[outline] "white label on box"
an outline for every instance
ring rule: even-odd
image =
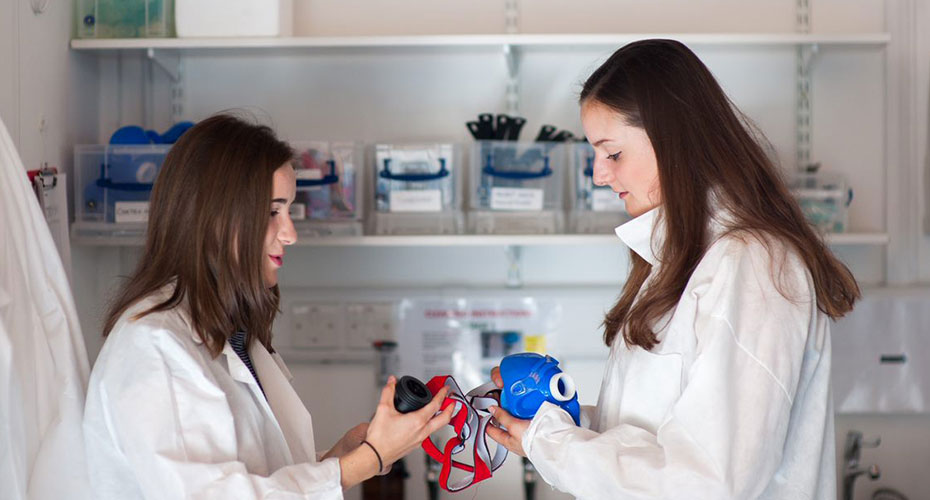
[[[541,189],[519,188],[491,188],[491,210],[537,211],[543,210],[544,191]]]
[[[323,178],[322,171],[318,169],[298,169],[295,171],[297,179],[308,180],[319,180]]]
[[[298,180],[321,180],[323,177],[322,171],[318,169],[296,169],[296,176]],[[302,186],[301,189],[307,189],[313,191],[320,190],[323,186]]]
[[[115,223],[124,223],[147,222],[149,211],[149,202],[115,202]]]
[[[442,209],[442,195],[440,190],[407,190],[405,191],[392,191],[390,194],[390,212],[440,212]]]
[[[293,203],[290,207],[289,214],[292,220],[306,220],[306,208],[305,204],[301,203]]]
[[[592,210],[596,212],[621,212],[625,209],[625,205],[622,199],[619,198],[619,194],[610,189],[593,189],[592,194]]]

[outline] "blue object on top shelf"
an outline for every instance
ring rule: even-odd
[[[159,144],[174,144],[184,132],[194,126],[194,122],[184,121],[175,124],[167,130],[163,135],[153,130],[146,130],[139,126],[132,125],[119,128],[112,134],[110,139],[109,144],[114,145],[136,145]]]
[[[108,144],[115,145],[128,145],[151,144],[151,138],[143,128],[138,126],[125,126],[116,130],[111,136]]]
[[[534,353],[520,353],[504,357],[500,364],[500,373],[504,384],[501,394],[501,406],[512,415],[524,419],[532,419],[543,402],[549,402],[560,407],[569,413],[576,425],[580,425],[580,407],[574,382],[569,375],[561,371],[555,358]]]
[[[179,139],[181,135],[194,126],[194,123],[189,121],[183,121],[175,124],[166,131],[165,133],[161,135],[162,144],[174,144]]]

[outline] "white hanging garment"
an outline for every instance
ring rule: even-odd
[[[4,500],[90,499],[81,428],[85,391],[89,369],[83,340],[67,278],[47,224],[26,176],[26,171],[6,127],[0,121],[0,437],[0,480]]]

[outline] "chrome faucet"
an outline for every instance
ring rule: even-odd
[[[874,464],[866,468],[861,468],[859,462],[862,448],[874,448],[879,446],[881,441],[880,437],[873,440],[864,440],[861,432],[852,430],[847,433],[844,454],[844,463],[845,463],[842,492],[843,496],[843,500],[852,500],[855,480],[861,475],[868,474],[869,478],[874,481],[881,477],[881,472],[879,467]]]

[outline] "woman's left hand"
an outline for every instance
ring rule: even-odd
[[[486,427],[487,433],[492,439],[505,447],[511,452],[521,456],[522,457],[527,457],[522,445],[522,440],[523,436],[532,421],[521,419],[512,416],[505,410],[497,406],[493,406],[488,409],[493,415],[495,420],[503,426],[506,430],[490,425]]]

